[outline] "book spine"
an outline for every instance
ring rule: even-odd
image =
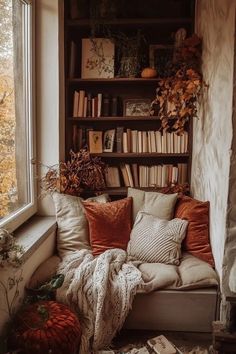
[[[84,109],[84,104],[85,92],[84,90],[80,90],[79,93],[79,97],[78,112],[78,117],[83,117]]]
[[[109,95],[105,95],[103,96],[102,109],[102,116],[106,117],[109,116],[110,112],[110,99]]]
[[[88,93],[87,96],[87,115],[88,117],[92,117],[92,97],[91,93]]]
[[[122,153],[123,151],[123,132],[124,128],[122,127],[117,127],[116,130],[116,152],[118,153]]]
[[[102,111],[102,93],[98,93],[98,96],[97,97],[98,101],[97,106],[98,104],[97,111],[97,117],[101,117]]]

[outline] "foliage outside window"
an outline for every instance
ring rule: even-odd
[[[32,10],[30,1],[22,0],[0,0],[0,226],[8,224],[12,230],[20,223],[24,221],[35,211],[33,187],[33,169],[30,162],[33,157],[32,112],[32,30]]]

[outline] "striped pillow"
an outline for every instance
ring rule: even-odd
[[[127,250],[130,259],[137,260],[149,263],[161,263],[179,265],[179,260],[181,256],[181,243],[185,236],[188,223],[186,220],[176,218],[169,221],[161,219],[150,214],[140,211],[137,215],[131,234]]]

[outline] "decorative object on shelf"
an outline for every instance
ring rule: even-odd
[[[155,115],[161,120],[162,128],[173,130],[180,134],[184,133],[185,123],[197,115],[197,101],[204,83],[202,78],[201,69],[201,41],[195,34],[193,36],[184,40],[182,46],[176,47],[176,51],[174,56],[175,60],[172,67],[174,73],[171,77],[162,78],[157,81],[156,97],[151,104],[151,115]]]
[[[87,133],[89,133],[89,152],[92,153],[102,153],[103,149],[102,140],[102,131],[99,131],[91,130]]]
[[[19,348],[23,350],[25,354],[29,354],[33,353],[38,354],[48,353],[52,351],[53,353],[62,354],[67,353],[74,354],[78,352],[81,334],[81,329],[79,321],[76,315],[64,304],[53,301],[42,301],[29,305],[25,308],[16,316],[15,335],[16,342]]]
[[[149,99],[125,99],[123,102],[123,115],[126,116],[150,116],[150,108],[151,100]]]
[[[171,75],[172,71],[172,63],[173,61],[174,49],[173,45],[164,45],[152,44],[150,45],[149,46],[149,66],[152,68],[156,69],[157,72],[159,77],[166,77]]]
[[[113,152],[114,143],[115,139],[115,129],[111,129],[104,132],[103,145],[103,151],[106,152]]]
[[[82,79],[101,78],[114,78],[114,43],[110,39],[106,38],[82,38],[82,47],[81,70],[81,75]]]
[[[66,162],[60,162],[57,166],[48,167],[47,166],[48,170],[41,180],[40,183],[42,189],[45,193],[49,192],[52,193],[55,191],[76,196],[78,196],[85,190],[101,190],[105,188],[105,180],[106,166],[99,157],[91,157],[90,153],[87,150],[83,149],[76,153],[70,150],[70,160]]]
[[[148,68],[144,68],[141,73],[141,77],[144,78],[155,78],[157,76],[157,72],[156,69],[155,69],[151,67],[146,67]]]

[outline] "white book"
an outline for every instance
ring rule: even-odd
[[[84,90],[80,90],[79,93],[79,97],[78,112],[78,117],[83,117],[84,109],[84,104],[85,92]]]
[[[162,176],[161,183],[161,187],[166,187],[168,184],[168,179],[167,181],[168,177],[167,170],[167,165],[163,165],[162,168]]]
[[[142,131],[138,131],[138,151],[136,152],[141,153],[143,152],[142,145]]]
[[[155,132],[153,131],[150,132],[151,140],[151,152],[155,153],[157,152],[156,143]]]
[[[162,187],[162,165],[158,165],[157,168],[157,185],[158,187]]]
[[[149,169],[149,181],[148,186],[151,187],[155,187],[156,183],[155,174],[155,166],[151,166]]]
[[[145,187],[144,180],[144,166],[140,165],[139,168],[139,181],[140,187]]]
[[[167,133],[164,129],[162,135],[162,145],[161,143],[162,149],[162,153],[167,153]]]
[[[174,142],[173,137],[174,139],[174,133],[170,133],[170,153],[174,153]]]
[[[134,187],[134,183],[132,174],[131,169],[129,164],[125,164],[125,166],[127,173],[129,182],[129,186],[133,188]]]
[[[173,185],[177,184],[178,180],[178,167],[174,166],[172,168],[172,175],[171,184]]]
[[[77,91],[74,92],[73,108],[73,117],[78,117],[78,113],[79,97],[79,92]]]
[[[180,134],[180,153],[185,153],[186,152],[185,149],[185,136],[184,132],[181,136]]]
[[[155,131],[156,145],[156,152],[158,153],[162,153],[162,145],[161,132],[159,131]]]
[[[123,144],[123,151],[124,153],[128,153],[128,145],[127,132],[123,132],[123,140],[122,138]]]
[[[137,153],[137,130],[132,130],[131,133],[131,139],[132,143],[131,150],[133,153]]]
[[[98,93],[97,98],[98,96],[98,102],[97,113],[97,117],[101,117],[102,103],[102,93]]]
[[[149,131],[147,132],[148,142],[148,152],[151,153],[152,152],[151,143],[151,131]]]
[[[110,167],[110,165],[107,169],[107,173],[105,174],[106,184],[107,187],[120,187],[120,180],[119,171],[118,167]]]
[[[177,151],[175,152],[180,153],[181,153],[181,135],[177,135]]]
[[[149,185],[149,167],[148,166],[144,166],[145,175],[144,182],[144,187],[148,187]]]
[[[83,113],[83,117],[87,117],[87,104],[88,100],[87,97],[84,97]]]
[[[148,144],[147,133],[146,131],[142,131],[142,151],[143,153],[147,153],[148,151]]]

